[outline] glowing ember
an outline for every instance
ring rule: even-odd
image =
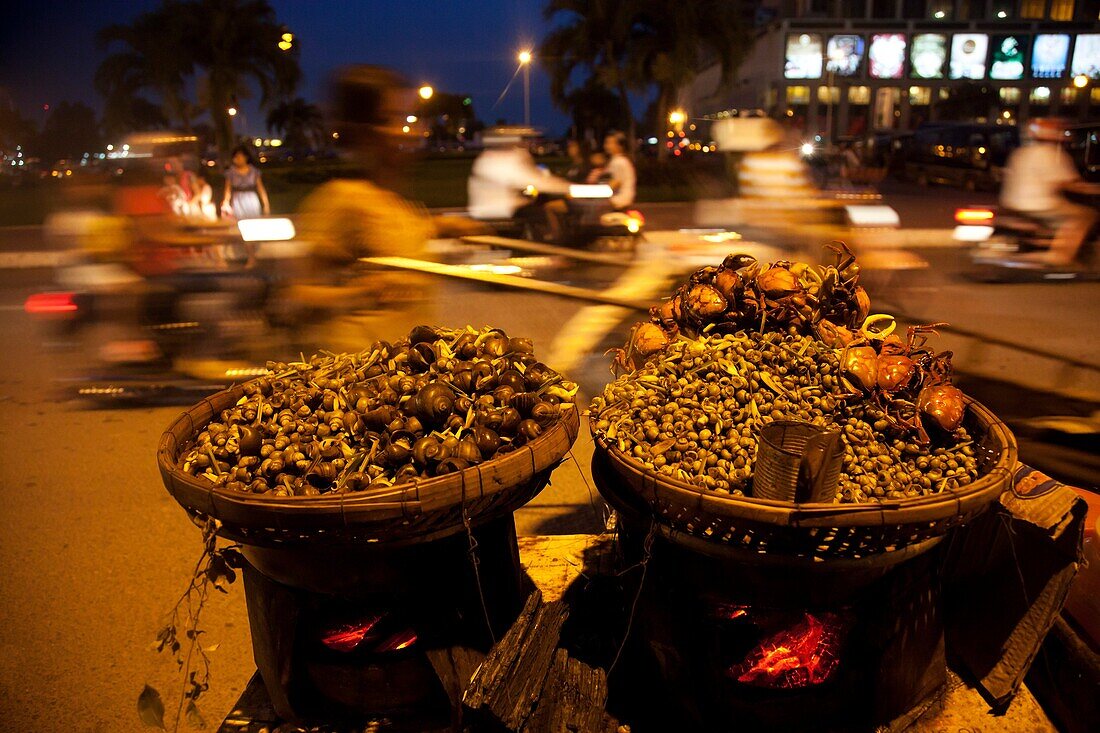
[[[714,617],[723,620],[732,620],[748,617],[749,607],[744,605],[720,602],[713,605],[713,609]]]
[[[326,647],[341,652],[351,652],[359,646],[381,619],[381,616],[371,616],[357,623],[343,624],[331,630],[322,633],[321,640]]]
[[[417,634],[411,629],[406,629],[395,633],[390,636],[375,649],[376,652],[381,653],[391,652],[405,649],[413,645],[417,640]]]
[[[841,624],[836,614],[824,613],[819,617],[805,612],[803,620],[794,626],[771,635],[750,652],[742,662],[731,667],[728,673],[742,683],[763,687],[786,688],[800,688],[821,684],[831,676],[839,664],[838,654],[841,641]]]

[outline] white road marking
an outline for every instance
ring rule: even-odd
[[[57,267],[65,261],[67,253],[59,252],[17,251],[19,252],[0,252],[0,269],[25,269],[51,267]]]

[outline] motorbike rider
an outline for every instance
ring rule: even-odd
[[[1054,229],[1054,237],[1049,251],[1020,254],[1017,259],[1030,261],[1049,266],[1065,266],[1073,263],[1086,236],[1098,218],[1094,209],[1071,202],[1063,194],[1068,190],[1096,190],[1082,182],[1070,158],[1060,145],[1065,139],[1065,123],[1053,118],[1035,118],[1028,125],[1029,142],[1011,153],[1007,163],[1001,194],[1001,204],[1006,208],[1049,223]]]
[[[560,237],[561,221],[565,206],[547,205],[547,198],[564,194],[568,191],[568,182],[539,169],[527,148],[522,145],[522,138],[505,128],[486,132],[483,136],[485,149],[474,162],[468,182],[468,210],[471,217],[476,220],[511,219],[527,206],[541,206],[545,215],[551,239]],[[540,198],[533,201],[525,192],[530,187],[536,189]]]
[[[569,160],[569,166],[564,174],[564,178],[571,183],[584,183],[587,177],[588,169],[588,163],[582,143],[578,139],[569,138],[566,143],[566,153]]]
[[[404,199],[391,189],[398,182],[405,158],[399,144],[407,137],[401,132],[407,110],[413,107],[415,91],[393,70],[360,64],[341,71],[335,81],[333,105],[340,142],[365,173],[364,179],[334,179],[315,190],[302,204],[298,226],[299,239],[309,246],[309,256],[283,298],[292,319],[311,328],[308,347],[320,346],[333,351],[361,351],[377,340],[393,340],[416,325],[433,322],[430,276],[396,269],[372,267],[358,261],[361,257],[384,256],[423,259],[428,239],[434,236],[453,236],[482,231],[482,226],[468,227],[459,217],[432,217],[419,205]]]
[[[605,136],[604,143],[604,150],[609,157],[606,170],[610,177],[609,183],[613,192],[611,203],[616,210],[624,210],[633,204],[636,196],[636,173],[633,163],[627,155],[627,140],[624,134],[613,130]]]

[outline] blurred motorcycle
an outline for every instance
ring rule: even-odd
[[[618,211],[611,205],[612,188],[606,184],[570,184],[564,197],[543,197],[534,185],[528,186],[522,193],[531,200],[528,205],[520,208],[511,219],[480,220],[491,227],[499,236],[521,238],[531,241],[558,244],[569,247],[632,251],[644,233],[645,219],[641,212],[634,210]],[[545,206],[547,201],[565,201],[565,213],[560,216],[560,232],[556,240],[552,237]]]
[[[23,310],[39,323],[52,350],[66,358],[57,362],[68,366],[68,373],[60,375],[66,394],[98,401],[136,401],[179,398],[208,393],[267,371],[256,354],[270,354],[277,339],[278,316],[269,297],[285,263],[297,257],[293,224],[287,219],[242,220],[232,229],[223,226],[182,228],[167,240],[144,249],[143,259],[157,262],[155,271],[115,258],[109,261],[84,253],[71,255],[69,263],[59,269],[56,290],[30,295]]]
[[[969,248],[972,266],[966,273],[970,278],[984,282],[1032,282],[1100,279],[1100,226],[1094,226],[1079,249],[1074,262],[1066,266],[1049,266],[1033,259],[1020,256],[1044,252],[1050,248],[1056,234],[1056,224],[1047,218],[990,206],[967,206],[956,210],[953,238],[959,244]],[[1094,196],[1089,199],[1089,205],[1100,208],[1100,198]]]

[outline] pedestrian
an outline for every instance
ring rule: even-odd
[[[233,150],[231,156],[231,165],[225,170],[225,185],[222,206],[223,214],[230,215],[238,220],[257,218],[269,215],[270,209],[267,193],[263,183],[260,171],[255,167],[248,146],[241,145]]]

